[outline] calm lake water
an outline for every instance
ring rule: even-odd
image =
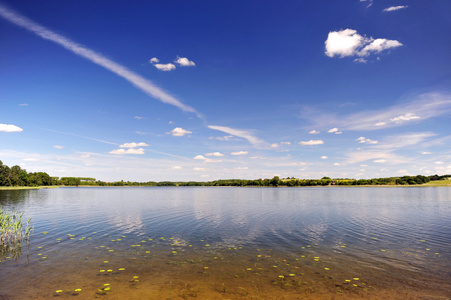
[[[31,217],[35,229],[28,247],[24,244],[16,253],[5,253],[0,258],[0,299],[67,299],[272,299],[446,299],[451,297],[451,187],[333,187],[293,188],[165,187],[105,188],[70,188],[0,191],[0,205],[3,209],[25,211],[24,216]]]

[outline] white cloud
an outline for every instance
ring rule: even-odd
[[[232,135],[228,135],[230,136],[216,137],[209,137],[209,139],[216,139],[220,141],[228,141],[233,140],[234,136]]]
[[[248,167],[236,167],[233,169],[238,170],[248,170]]]
[[[328,159],[328,157],[326,156],[321,156],[321,159]]]
[[[196,156],[192,159],[199,160],[206,160],[206,158],[202,155],[198,155]]]
[[[433,154],[430,152],[423,151],[422,153],[421,151],[421,154],[426,155]]]
[[[196,167],[192,169],[195,171],[206,171],[207,169],[206,168]]]
[[[347,159],[346,163],[358,163],[372,160],[379,163],[386,162],[390,162],[390,164],[407,164],[412,163],[413,159],[412,157],[404,157],[395,153],[395,151],[402,148],[411,147],[420,143],[424,142],[429,138],[435,135],[435,134],[428,132],[421,132],[419,133],[414,133],[402,134],[388,137],[378,144],[369,146],[368,149],[346,153]]]
[[[368,39],[358,34],[356,30],[350,29],[345,29],[345,30],[329,32],[327,40],[325,42],[325,54],[330,57],[338,56],[342,57],[349,56],[353,56],[357,54],[359,48],[366,44]]]
[[[206,163],[218,163],[223,161],[220,160],[215,160],[208,158],[207,158],[202,155],[198,155],[193,158],[195,160],[201,160],[205,162]]]
[[[248,151],[238,151],[236,152],[231,152],[230,154],[235,156],[246,155],[248,154]]]
[[[328,133],[333,133],[338,131],[338,128],[333,128],[329,130],[328,129]]]
[[[195,66],[195,63],[193,61],[189,61],[188,58],[182,57],[177,57],[177,58],[174,62],[179,64],[181,66]]]
[[[337,166],[341,166],[341,164],[339,163],[335,163],[332,165]]]
[[[326,132],[331,133],[338,134],[342,134],[342,132],[337,129],[339,128],[333,128],[329,130]]]
[[[61,145],[54,145],[53,147],[57,149],[62,149],[65,147]]]
[[[403,45],[401,43],[395,40],[381,39],[379,38],[366,45],[363,49],[361,49],[357,55],[362,56],[367,56],[371,54],[372,52],[375,53],[379,53],[385,50],[398,47]]]
[[[409,6],[394,6],[386,8],[383,11],[387,12],[396,11],[398,10],[407,8]]]
[[[444,162],[440,161],[436,161],[435,164],[440,165],[444,164]]]
[[[406,114],[396,117],[390,119],[391,122],[400,123],[412,120],[419,119],[421,118],[414,113],[406,113]]]
[[[133,143],[125,143],[119,146],[121,148],[131,148],[142,147],[149,146],[149,145],[143,142],[138,142],[140,143],[131,142]]]
[[[144,119],[144,117],[136,116],[134,116],[134,118],[139,120]]]
[[[269,146],[272,148],[278,148],[284,145],[291,145],[291,142],[282,142],[278,143],[274,143]]]
[[[374,149],[394,149],[408,147],[418,144],[426,140],[431,137],[435,136],[436,134],[429,132],[419,132],[417,133],[409,133],[392,136],[386,138],[378,145],[371,147]]]
[[[316,130],[313,130],[308,133],[310,134],[319,134],[320,132]]]
[[[221,157],[225,155],[219,152],[214,152],[212,153],[206,153],[205,156],[210,156]]]
[[[150,63],[153,63],[151,64],[155,63],[159,63],[159,59],[155,57],[150,59]]]
[[[360,142],[358,143],[371,144],[377,144],[378,142],[379,141],[369,139],[364,137],[360,137],[356,140]]]
[[[175,69],[177,67],[174,64],[170,63],[166,64],[154,64],[155,68],[159,69],[157,70],[166,71],[170,71]]]
[[[172,167],[171,168],[171,169],[178,170],[180,170],[184,168],[180,166],[174,166]]]
[[[0,5],[0,15],[11,22],[32,32],[44,39],[51,41],[63,47],[77,55],[86,59],[114,73],[128,81],[148,95],[164,103],[175,106],[184,111],[195,113],[199,115],[195,109],[189,106],[184,104],[157,86],[152,82],[137,74],[131,71],[125,67],[88,48],[77,43],[38,24],[31,20],[8,9],[2,5]]]
[[[402,44],[395,40],[391,40],[380,38],[376,39],[364,37],[356,32],[358,31],[351,29],[345,29],[340,31],[333,31],[329,32],[327,40],[325,42],[325,54],[330,57],[338,56],[342,58],[349,56],[354,56],[365,57],[373,53],[379,53],[386,50],[402,46]],[[357,58],[355,62],[366,62],[366,60]]]
[[[377,159],[379,160],[374,160],[375,163],[384,163],[388,162],[384,159]]]
[[[22,161],[31,162],[39,161],[37,160],[39,159],[31,158],[26,158],[22,159]]]
[[[23,129],[17,126],[10,124],[0,124],[0,132],[22,132],[23,130]]]
[[[322,140],[311,140],[307,141],[302,141],[298,143],[303,146],[309,145],[307,146],[314,145],[319,145],[324,144],[324,141]]]
[[[170,133],[173,135],[171,136],[183,136],[187,134],[191,134],[192,132],[179,127],[174,128]]]
[[[318,117],[318,111],[315,118],[310,114],[303,114],[303,117],[310,118],[314,123],[314,125],[324,127],[326,126],[337,125],[342,129],[349,130],[376,130],[390,128],[427,120],[428,119],[440,116],[451,112],[451,94],[431,93],[428,93],[417,96],[410,101],[405,101],[399,104],[379,110],[368,111],[368,110],[347,115],[323,114]]]
[[[224,132],[234,136],[240,137],[245,139],[249,141],[248,142],[257,147],[265,146],[268,144],[267,143],[260,139],[254,136],[251,131],[248,130],[236,129],[224,126],[220,126],[208,125],[208,128]]]
[[[361,57],[359,58],[354,59],[354,62],[363,63],[367,63],[367,60],[364,58]]]
[[[24,103],[20,104],[18,105],[20,106],[28,106],[30,104]]]
[[[395,173],[402,175],[403,176],[410,176],[410,173],[406,170],[399,170]]]
[[[134,148],[124,149],[123,148],[119,149],[113,150],[108,153],[118,155],[134,154],[137,155],[141,155],[145,154],[145,150],[142,148]]]

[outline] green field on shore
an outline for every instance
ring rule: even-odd
[[[0,186],[0,190],[15,190],[32,189],[36,189],[53,188],[57,188],[60,186],[39,186],[35,187],[23,186],[12,186],[14,187],[8,186]]]

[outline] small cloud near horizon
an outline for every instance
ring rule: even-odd
[[[121,148],[129,148],[144,147],[149,146],[149,145],[143,142],[135,143],[137,142],[132,142],[130,143],[125,143],[119,146]]]
[[[236,152],[231,152],[230,154],[234,156],[247,155],[248,153],[248,151],[238,151]]]
[[[210,156],[221,157],[225,155],[219,152],[214,152],[212,153],[206,153],[205,156]]]
[[[401,5],[399,6],[394,6],[386,8],[382,11],[386,12],[390,12],[399,10],[404,9],[408,7],[407,5],[405,6]]]
[[[110,154],[121,155],[133,154],[134,155],[141,155],[145,154],[145,150],[142,148],[130,148],[126,149],[120,148],[122,149],[116,149],[109,152]]]
[[[322,140],[310,140],[308,141],[303,141],[299,142],[300,145],[305,146],[320,145],[324,144],[324,141]]]
[[[9,124],[0,124],[0,132],[8,132],[6,133],[15,132],[22,132],[23,130],[23,129],[15,125]]]
[[[177,58],[174,62],[180,65],[181,66],[185,67],[190,66],[195,66],[195,63],[194,62],[189,60],[188,58],[184,57],[177,57]]]
[[[184,129],[180,127],[177,127],[175,128],[169,133],[173,136],[183,136],[189,134],[193,133],[192,132]]]

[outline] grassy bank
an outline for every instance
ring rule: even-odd
[[[443,179],[445,180],[441,180],[431,181],[427,183],[423,184],[421,185],[423,186],[450,186],[451,188],[451,180],[447,179]]]
[[[18,190],[31,189],[35,189],[52,188],[58,188],[58,186],[39,186],[35,187],[21,186],[10,187],[0,186],[0,190]]]

